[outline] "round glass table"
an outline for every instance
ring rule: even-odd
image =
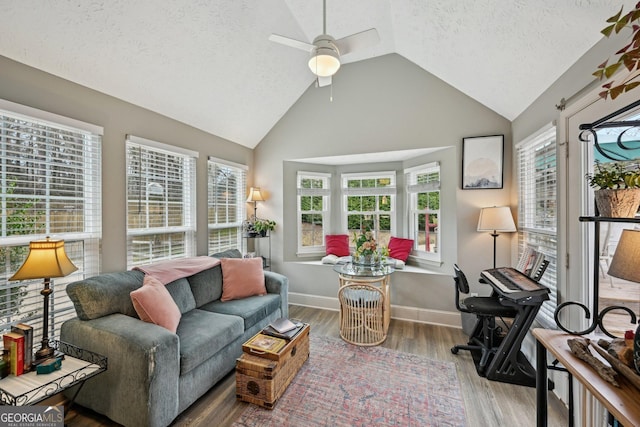
[[[368,265],[350,263],[335,265],[333,269],[338,273],[340,282],[339,297],[341,305],[340,314],[341,336],[350,343],[364,345],[377,345],[386,339],[390,321],[390,276],[394,271],[394,267],[387,265]],[[351,320],[345,318],[345,315],[352,315],[357,312],[362,316],[362,307],[372,307],[372,299],[376,298],[375,292],[366,293],[367,288],[371,290],[372,286],[377,288],[382,300],[382,318],[380,336],[373,341],[367,339],[363,340],[351,337],[345,338],[347,334],[345,330]],[[346,287],[352,289],[349,296],[344,297]],[[357,300],[357,308],[353,306],[354,302],[354,296]]]

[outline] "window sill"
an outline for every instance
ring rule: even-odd
[[[417,274],[440,275],[446,275],[445,273],[432,269],[414,265],[406,265],[401,269],[395,269],[393,273],[412,273]],[[319,260],[315,260],[313,261],[293,261],[287,263],[314,266],[329,267],[333,268],[336,265],[332,264],[324,264]]]

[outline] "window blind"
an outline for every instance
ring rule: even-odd
[[[524,248],[530,247],[544,254],[545,258],[550,263],[540,282],[551,290],[550,299],[543,304],[538,314],[537,320],[546,328],[555,328],[555,322],[553,316],[557,303],[557,185],[556,130],[555,126],[549,126],[517,145],[517,166],[519,193],[518,214],[518,231],[519,255],[523,252]]]
[[[57,125],[54,121],[59,117],[42,111],[1,101],[0,106],[0,201],[3,213],[0,224],[0,330],[6,331],[11,325],[22,322],[34,327],[34,343],[40,342],[42,335],[43,298],[40,293],[44,280],[8,281],[26,259],[30,241],[43,239],[47,236],[65,241],[65,251],[78,270],[66,277],[52,279],[51,287],[54,291],[50,298],[48,337],[58,337],[60,325],[67,319],[75,317],[75,311],[66,293],[66,284],[99,273],[100,266],[101,212],[101,128],[69,119]],[[4,109],[15,107],[19,113]]]
[[[126,141],[127,159],[127,260],[129,268],[157,261],[191,256],[195,255],[195,184],[196,156],[180,148],[173,153],[168,145],[159,143],[152,144],[136,142],[142,139],[128,136]]]
[[[246,199],[245,195],[247,166],[233,164],[211,157],[208,161],[208,228],[209,232],[208,243],[208,253],[211,254],[231,249],[241,248],[242,224],[246,216]]]

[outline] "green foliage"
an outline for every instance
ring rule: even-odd
[[[272,220],[262,219],[256,219],[253,224],[253,228],[256,232],[260,233],[268,231],[266,230],[272,231],[274,230],[276,226],[276,222]]]
[[[626,28],[631,28],[631,42],[623,47],[614,54],[618,56],[616,61],[609,65],[609,59],[599,65],[593,75],[599,79],[610,79],[623,65],[629,72],[640,71],[640,1],[631,11],[622,16],[623,7],[617,14],[606,20],[610,24],[600,32],[607,37],[619,33]],[[634,80],[639,76],[633,76],[616,85],[613,80],[608,82],[601,87],[605,90],[600,93],[600,96],[605,99],[610,96],[613,100],[620,95],[633,89],[640,85],[640,82]]]
[[[618,162],[604,163],[596,162],[594,172],[586,175],[587,180],[590,186],[596,189],[613,189],[636,188],[640,188],[640,165],[635,162]]]

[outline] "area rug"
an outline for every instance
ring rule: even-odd
[[[272,411],[249,403],[233,427],[255,427],[368,426],[466,426],[466,421],[464,405],[455,366],[452,362],[433,360],[422,356],[391,350],[381,347],[358,347],[335,338],[310,336],[310,356]]]

